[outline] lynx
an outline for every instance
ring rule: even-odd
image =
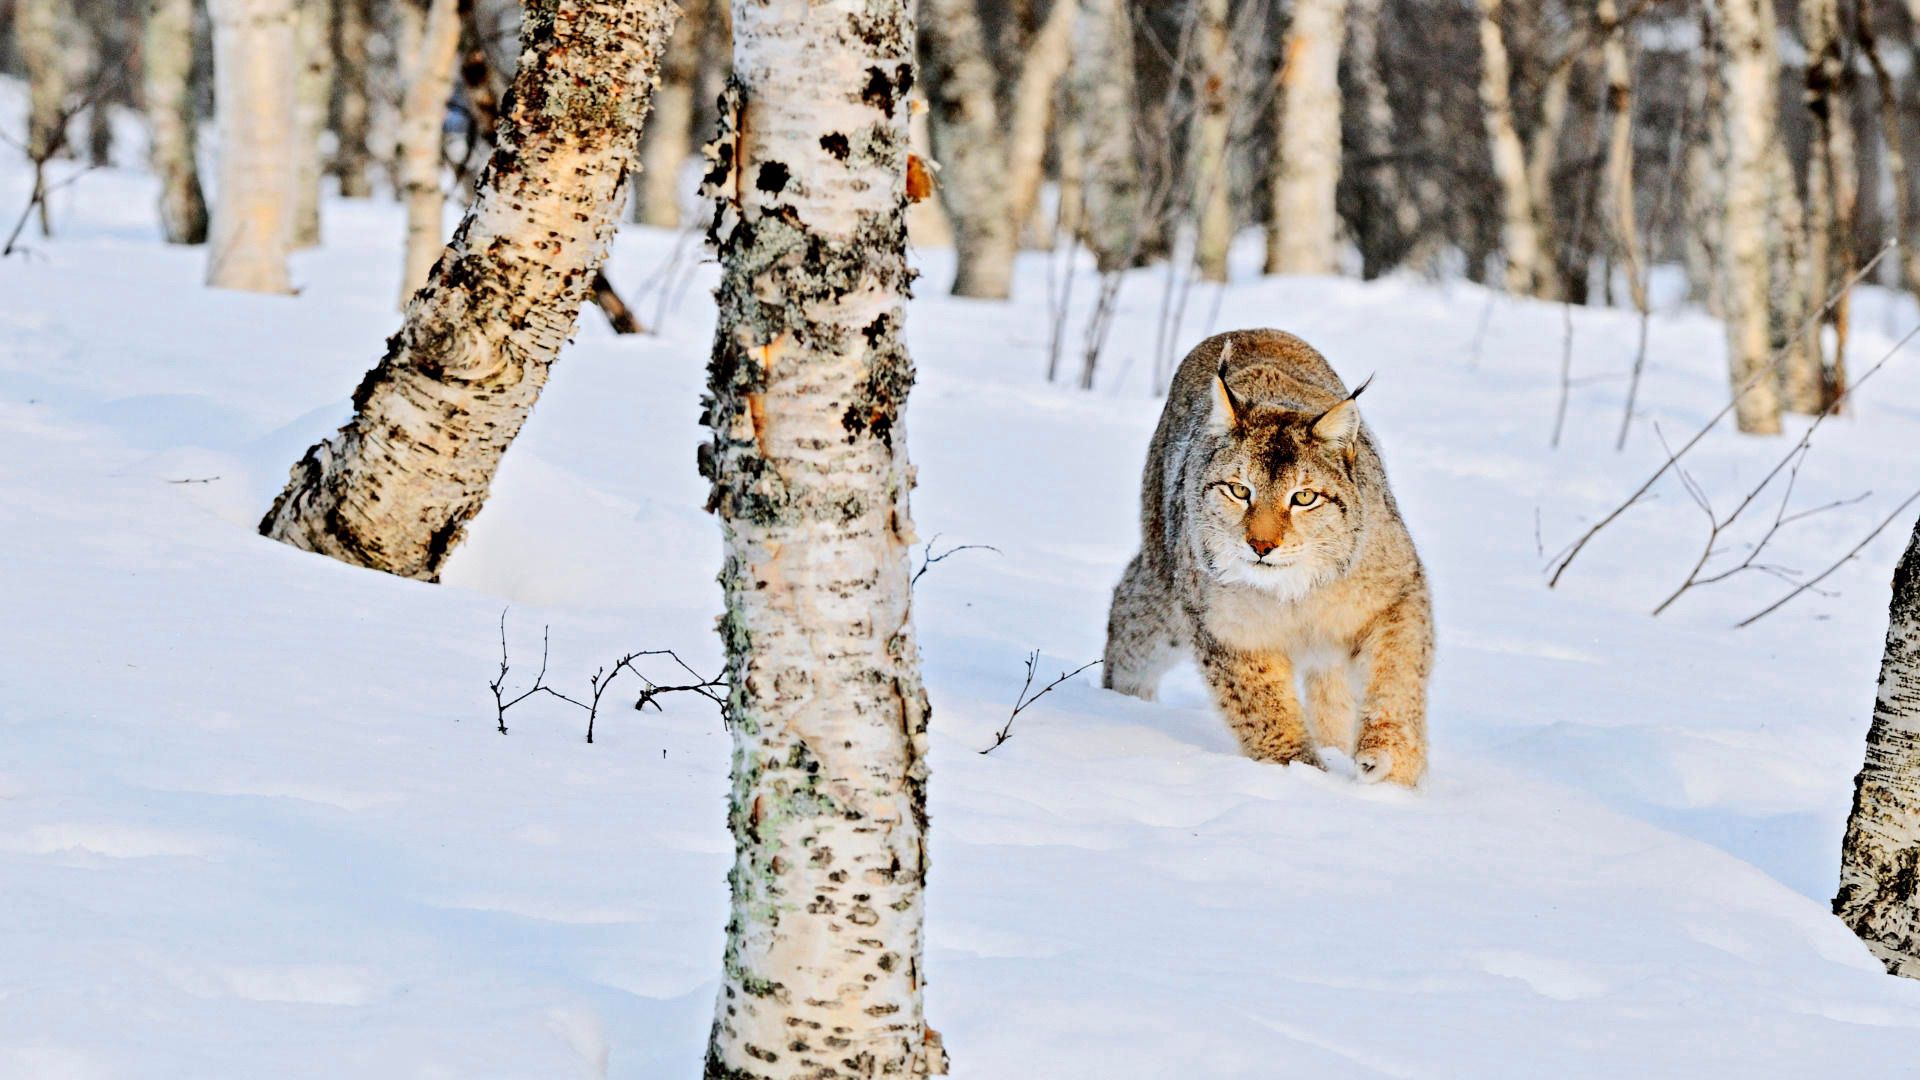
[[[1433,651],[1429,591],[1414,545],[1392,498],[1383,465],[1357,408],[1361,387],[1350,393],[1320,353],[1293,335],[1271,329],[1219,334],[1200,343],[1181,363],[1148,453],[1142,492],[1143,545],[1114,591],[1104,662],[1104,685],[1151,701],[1165,672],[1189,649],[1245,753],[1258,760],[1320,764],[1316,750],[1331,747],[1351,756],[1361,780],[1415,785],[1426,772],[1425,696]],[[1296,691],[1296,675],[1304,684],[1305,710]]]

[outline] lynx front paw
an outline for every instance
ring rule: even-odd
[[[1411,787],[1418,783],[1424,771],[1424,763],[1411,753],[1397,755],[1393,750],[1383,747],[1361,749],[1354,758],[1358,781],[1368,784],[1391,782]]]

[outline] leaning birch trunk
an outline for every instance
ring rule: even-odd
[[[331,40],[334,0],[297,0],[296,25],[295,126],[291,147],[294,157],[294,194],[291,242],[295,250],[316,247],[321,241],[320,201],[323,171],[322,142],[328,126],[328,109],[333,79],[334,55]]]
[[[686,0],[675,43],[662,59],[661,83],[655,90],[652,118],[642,137],[640,150],[642,166],[638,183],[637,220],[662,228],[679,228],[682,219],[681,182],[685,164],[691,152],[695,79],[699,73],[700,52],[697,46],[703,33],[709,4],[719,0]]]
[[[928,708],[910,616],[908,491],[912,485],[902,418],[914,372],[900,334],[910,272],[905,259],[908,88],[913,82],[913,42],[905,0],[738,0],[734,8],[734,72],[706,190],[717,198],[713,234],[723,268],[706,419],[713,436],[700,455],[725,542],[723,636],[730,692],[726,708],[734,745],[729,821],[736,844],[724,965],[704,1075],[711,1080],[924,1076],[944,1071],[944,1053],[925,1019],[922,1000]]]
[[[1918,524],[1894,575],[1888,625],[1875,707],[1842,846],[1839,889],[1831,907],[1893,974],[1920,978],[1920,876],[1914,872],[1920,861],[1920,528]]]
[[[1777,137],[1775,115],[1778,71],[1770,59],[1774,23],[1770,0],[1717,0],[1724,43],[1723,123],[1727,134],[1727,159],[1722,236],[1729,371],[1739,430],[1751,433],[1777,433],[1780,429],[1780,402],[1770,348],[1771,291],[1768,243],[1771,155]]]
[[[1527,168],[1527,155],[1514,125],[1511,105],[1509,61],[1499,21],[1501,0],[1479,0],[1482,65],[1479,88],[1495,178],[1501,192],[1501,240],[1505,262],[1505,282],[1508,293],[1543,296],[1550,294],[1550,280]]]
[[[1852,82],[1844,49],[1838,0],[1802,0],[1800,12],[1808,56],[1806,68],[1806,100],[1815,124],[1808,159],[1806,295],[1810,302],[1822,304],[1826,312],[1819,324],[1832,332],[1831,355],[1826,334],[1814,332],[1798,366],[1788,369],[1784,395],[1787,409],[1814,415],[1837,403],[1845,382],[1844,355],[1849,330],[1850,290],[1844,290],[1827,305],[1832,288],[1849,277],[1853,269],[1853,235],[1858,190],[1857,151],[1851,117]]]
[[[951,293],[964,297],[1002,300],[1009,297],[1018,232],[1009,204],[1007,146],[997,107],[997,73],[990,59],[975,0],[921,0],[920,30],[932,152],[941,169],[938,190],[954,232],[957,270]]]
[[[1079,145],[1066,150],[1080,155],[1077,217],[1080,230],[1102,273],[1128,268],[1143,236],[1144,195],[1134,133],[1137,112],[1133,35],[1125,0],[1078,0],[1068,81],[1069,108]]]
[[[1269,273],[1327,274],[1336,271],[1337,191],[1341,165],[1341,95],[1337,71],[1344,42],[1345,0],[1295,0],[1284,42],[1272,196],[1265,270]]]
[[[1007,152],[1006,185],[1010,193],[1009,215],[1017,233],[1034,219],[1044,184],[1048,129],[1053,117],[1058,87],[1071,62],[1073,30],[1077,13],[1077,0],[1053,0],[1046,19],[1027,44],[1024,62],[1012,93],[1011,113],[1007,123]]]
[[[336,55],[332,105],[333,126],[336,134],[336,148],[330,171],[337,180],[342,197],[367,198],[372,192],[368,174],[369,162],[370,115],[368,95],[370,14],[368,0],[336,0],[336,17],[334,27],[334,50]]]
[[[219,133],[219,181],[210,234],[208,284],[217,287],[269,293],[291,292],[287,268],[294,181],[291,141],[294,112],[295,18],[293,0],[211,0],[214,36],[216,114]]]
[[[194,49],[194,16],[192,0],[151,0],[143,40],[143,98],[150,131],[150,165],[162,184],[159,208],[164,239],[172,244],[199,244],[207,240],[208,212],[200,182],[196,157],[196,130],[191,79]]]
[[[1627,47],[1627,27],[1622,23],[1615,0],[1599,0],[1598,16],[1604,36],[1603,57],[1611,122],[1605,167],[1605,190],[1617,261],[1626,278],[1630,297],[1636,311],[1645,315],[1649,308],[1646,282],[1643,275],[1641,245],[1638,232],[1634,191],[1633,112],[1631,65]]]
[[[410,50],[400,56],[405,65],[398,146],[400,188],[407,215],[400,301],[402,307],[425,282],[442,249],[444,193],[441,182],[444,118],[459,41],[460,24],[457,0],[398,0],[425,10],[418,19],[419,33]]]
[[[1230,136],[1233,77],[1233,46],[1230,34],[1228,0],[1200,0],[1196,8],[1198,21],[1194,34],[1198,60],[1190,141],[1192,162],[1189,173],[1195,204],[1195,265],[1201,279],[1210,282],[1228,281],[1228,255],[1233,233],[1228,150]]]
[[[521,56],[494,151],[481,177],[474,200],[426,283],[408,304],[403,325],[354,395],[355,417],[335,435],[309,449],[260,526],[261,533],[306,550],[405,577],[433,581],[484,499],[503,452],[522,426],[572,328],[617,224],[657,65],[678,10],[672,0],[546,0],[529,8],[521,29]]]

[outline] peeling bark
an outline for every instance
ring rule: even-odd
[[[219,182],[210,235],[208,285],[274,294],[291,292],[286,256],[290,238],[294,174],[290,142],[294,113],[294,12],[292,0],[210,0],[214,34],[216,116],[220,135]]]
[[[401,109],[398,154],[399,184],[406,211],[406,231],[400,301],[402,307],[426,281],[442,248],[444,193],[441,182],[443,158],[443,128],[460,33],[457,0],[398,0],[401,6],[412,5],[413,13],[406,23],[402,48],[404,96]]]
[[[261,533],[295,546],[405,577],[436,581],[445,560],[482,504],[501,456],[526,419],[559,350],[569,335],[617,224],[660,54],[678,9],[670,0],[537,0],[529,5],[521,30],[522,59],[504,106],[499,139],[466,216],[406,311],[404,324],[354,395],[355,417],[334,436],[309,450],[261,524]]]
[[[1918,523],[1894,576],[1889,621],[1874,713],[1842,846],[1839,889],[1831,907],[1893,974],[1920,978],[1920,527]]]
[[[1776,433],[1780,430],[1780,406],[1777,379],[1771,368],[1771,304],[1768,240],[1772,153],[1777,144],[1776,102],[1778,67],[1773,48],[1774,22],[1771,0],[1717,0],[1724,43],[1723,123],[1727,134],[1727,162],[1722,235],[1730,381],[1736,400],[1736,421],[1741,432]]]
[[[1341,167],[1341,93],[1337,74],[1345,36],[1346,0],[1295,0],[1284,42],[1272,201],[1265,271],[1269,273],[1326,274],[1336,272],[1337,190]]]
[[[150,165],[161,183],[159,210],[164,239],[172,244],[200,244],[208,238],[208,211],[200,181],[196,157],[196,129],[192,90],[194,27],[192,0],[152,0],[149,6],[143,44],[143,99],[151,136]]]
[[[923,1016],[922,940],[928,708],[910,616],[908,468],[903,415],[914,371],[900,335],[910,273],[905,257],[909,91],[914,81],[912,31],[904,0],[739,0],[734,9],[734,74],[703,190],[717,201],[712,235],[723,267],[701,462],[725,541],[723,641],[728,655],[728,719],[734,745],[729,821],[736,845],[725,958],[705,1074],[711,1080],[779,1080],[923,1076],[944,1071],[944,1054]]]

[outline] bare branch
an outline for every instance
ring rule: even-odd
[[[1035,675],[1039,653],[1036,649],[1025,660],[1026,673],[1022,688],[1004,725],[996,732],[994,742],[978,753],[984,755],[989,754],[1010,739],[1013,723],[1019,714],[1057,687],[1092,667],[1101,664],[1100,660],[1089,661],[1070,672],[1063,672],[1051,682],[1029,696]]]
[[[1920,498],[1920,490],[1916,490],[1904,500],[1866,536],[1843,556],[1813,578],[1801,584],[1765,608],[1736,624],[1734,628],[1744,628],[1782,607],[1803,593],[1812,589],[1842,566],[1856,558],[1861,551],[1890,524],[1901,516],[1905,510]]]

